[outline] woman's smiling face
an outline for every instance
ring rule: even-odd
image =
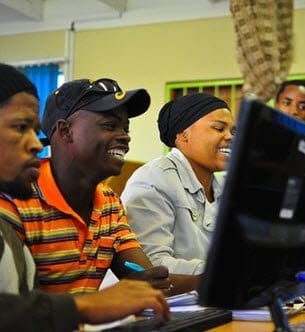
[[[221,108],[211,112],[199,119],[182,132],[177,135],[176,142],[176,147],[181,150],[190,163],[193,168],[205,169],[212,173],[216,171],[221,171],[225,169],[230,151],[230,146],[233,138],[234,130],[234,122],[231,112],[225,108]]]

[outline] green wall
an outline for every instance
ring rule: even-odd
[[[166,82],[181,81],[218,79],[227,78],[241,78],[241,73],[235,59],[236,48],[233,26],[230,16],[223,18],[207,19],[118,28],[91,30],[78,30],[76,25],[74,55],[74,78],[88,77],[93,78],[108,77],[116,79],[124,89],[132,89],[144,87],[151,93],[152,103],[147,113],[136,119],[131,119],[131,135],[132,139],[128,156],[129,160],[147,161],[163,153],[163,147],[159,140],[156,120],[158,111],[165,101],[165,86]],[[36,59],[65,57],[65,31],[48,32],[8,36],[0,37],[0,61],[7,61],[11,62]],[[294,42],[295,48],[294,59],[290,73],[305,73],[305,45],[304,41],[305,29],[305,10],[296,10],[294,18]]]

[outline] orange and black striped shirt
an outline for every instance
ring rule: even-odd
[[[13,200],[4,195],[0,195],[0,214],[1,218],[12,224],[29,248],[36,263],[41,288],[50,292],[61,292],[80,293],[91,292],[97,290],[107,270],[110,266],[115,253],[131,248],[139,248],[140,246],[129,226],[126,219],[123,206],[118,196],[113,192],[111,188],[102,184],[98,185],[94,196],[93,209],[88,227],[81,218],[66,202],[57,186],[51,172],[49,160],[45,160],[42,164],[38,184],[34,184],[33,196],[27,200]]]

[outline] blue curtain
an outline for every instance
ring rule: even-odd
[[[17,68],[22,71],[35,85],[37,87],[40,103],[39,116],[42,117],[45,104],[47,98],[50,93],[57,88],[58,81],[59,69],[58,64],[44,64],[42,65],[34,65],[21,67]],[[40,156],[41,158],[49,156],[49,148],[47,147],[41,152]],[[39,135],[40,138],[44,138],[45,136],[42,132]]]
[[[59,68],[57,64],[48,64],[46,65],[39,65],[27,66],[18,68],[34,83],[37,88],[40,101],[40,117],[42,116],[46,100],[48,96],[51,92],[57,88],[57,83],[59,72]]]

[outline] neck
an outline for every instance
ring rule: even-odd
[[[209,202],[213,202],[214,200],[214,196],[213,189],[212,185],[214,177],[212,172],[208,170],[190,162],[190,163],[195,174],[198,180],[202,186],[203,186],[206,198]]]
[[[97,184],[96,182],[89,179],[86,174],[81,174],[72,167],[60,167],[61,163],[57,163],[52,161],[51,166],[52,172],[55,179],[57,185],[66,201],[73,210],[87,223],[89,222],[92,210],[93,200]]]

